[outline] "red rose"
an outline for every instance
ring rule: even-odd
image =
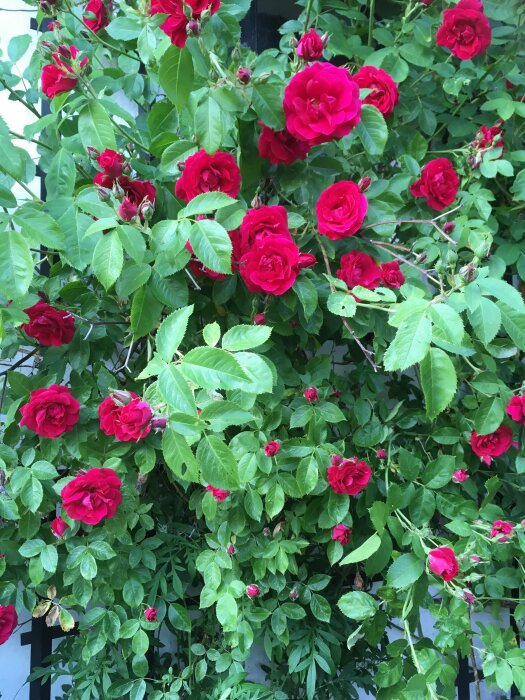
[[[150,181],[143,181],[136,179],[132,179],[124,175],[119,178],[118,182],[123,189],[126,197],[134,204],[138,206],[146,199],[154,203],[156,199],[156,189]]]
[[[61,538],[64,533],[69,529],[69,526],[64,519],[60,516],[58,516],[50,523],[50,527],[53,534],[56,538]]]
[[[384,460],[386,459],[388,455],[387,451],[383,448],[379,448],[376,452],[376,457],[380,460]]]
[[[259,597],[260,593],[260,588],[255,584],[249,584],[246,588],[246,595],[250,598],[254,598]]]
[[[7,606],[0,605],[0,645],[4,644],[10,637],[18,624],[18,618],[16,610],[13,605],[5,605]]]
[[[466,469],[462,468],[453,473],[452,477],[452,481],[455,483],[460,483],[464,482],[470,478],[468,473]]]
[[[276,455],[279,451],[281,446],[279,442],[277,441],[269,441],[264,447],[264,451],[266,456],[268,457],[272,457]]]
[[[67,387],[54,384],[47,388],[41,388],[31,392],[29,402],[20,408],[22,416],[19,426],[25,426],[30,430],[45,438],[56,438],[67,432],[71,431],[79,419],[80,404],[71,394]]]
[[[157,615],[158,611],[156,608],[150,607],[145,610],[144,614],[145,618],[148,622],[153,622],[157,620]]]
[[[485,51],[491,45],[491,27],[488,19],[483,11],[483,4],[478,0],[460,0],[455,7],[444,10],[442,24],[437,31],[436,40],[437,45],[450,49],[453,55],[462,60],[468,60]]]
[[[309,387],[304,390],[303,394],[305,399],[309,402],[314,402],[318,400],[319,399],[319,395],[317,389],[314,387]]]
[[[316,204],[316,213],[319,232],[333,241],[353,235],[360,229],[366,215],[368,207],[368,202],[356,183],[349,181],[341,181],[332,185],[322,192]]]
[[[498,520],[496,520],[492,525],[490,533],[490,537],[493,538],[498,537],[498,542],[504,542],[508,541],[513,532],[514,528],[513,524],[509,522]]]
[[[288,227],[288,217],[286,209],[283,206],[278,205],[274,206],[262,206],[258,208],[248,210],[245,215],[241,223],[239,231],[231,238],[234,244],[234,258],[238,260],[252,247],[255,242],[269,235],[277,235],[284,236],[291,239],[291,235]]]
[[[245,85],[249,84],[249,83],[251,79],[251,72],[248,68],[244,67],[239,67],[236,73],[237,78],[241,83]]]
[[[459,571],[459,566],[454,551],[448,547],[440,547],[429,551],[428,556],[428,562],[429,568],[433,573],[442,577],[446,581],[450,581],[458,575]]]
[[[292,287],[297,277],[299,270],[300,252],[293,240],[287,236],[277,234],[260,238],[254,244],[240,259],[239,271],[249,291],[278,295],[282,295]]]
[[[383,263],[380,268],[381,272],[381,280],[384,285],[389,288],[399,288],[405,283],[405,276],[401,271],[397,261],[393,261],[388,263]]]
[[[137,205],[132,202],[128,197],[124,197],[119,207],[119,217],[125,221],[132,221],[137,215],[138,209]]]
[[[259,314],[255,314],[253,321],[254,325],[263,325],[266,323],[267,319],[265,314],[263,313],[257,313]]]
[[[355,496],[361,492],[367,485],[370,480],[373,471],[365,461],[358,461],[356,457],[349,460],[344,459],[338,464],[331,464],[327,471],[327,480],[335,493],[344,494]]]
[[[486,435],[479,435],[474,431],[471,435],[470,443],[474,453],[482,458],[482,461],[490,465],[492,458],[500,456],[508,450],[512,443],[512,431],[510,427],[502,425],[493,433]]]
[[[108,189],[112,189],[115,179],[108,175],[104,172],[98,172],[95,176],[93,181],[95,185]]]
[[[75,333],[75,326],[73,317],[66,311],[56,309],[41,300],[31,307],[24,309],[24,311],[29,317],[29,323],[23,324],[21,329],[29,336],[37,340],[41,345],[50,346],[59,346],[70,343]]]
[[[314,63],[294,75],[285,89],[283,104],[286,120],[286,129],[298,139],[314,145],[340,138],[348,134],[360,122],[361,102],[359,98],[359,87],[345,68],[335,66],[329,63]]]
[[[389,74],[385,71],[379,68],[372,66],[364,66],[352,77],[361,88],[370,89],[371,91],[362,101],[375,107],[386,117],[390,115],[399,101],[399,94],[397,85]]]
[[[429,162],[423,167],[420,178],[410,186],[410,193],[416,197],[425,197],[427,205],[435,210],[440,211],[453,202],[457,195],[459,184],[459,178],[451,162],[446,158],[438,158]]]
[[[337,541],[344,545],[348,544],[350,539],[350,534],[352,533],[352,529],[342,523],[333,527],[332,532],[331,538],[333,541]]]
[[[104,174],[114,180],[122,175],[122,168],[124,161],[124,157],[120,154],[110,149],[106,149],[97,156],[97,161],[100,167],[104,170]]]
[[[103,400],[98,409],[100,428],[105,435],[115,435],[122,407],[133,399],[138,399],[138,396],[133,392],[114,392]]]
[[[148,403],[143,401],[133,393],[129,392],[130,398],[129,402],[122,406],[120,401],[115,401],[114,395],[107,397],[99,406],[98,410],[101,430],[107,435],[114,435],[120,442],[136,441],[147,436],[151,429],[152,410]]]
[[[68,516],[73,520],[82,522],[91,525],[95,525],[105,518],[110,518],[114,517],[122,500],[121,488],[122,482],[111,468],[93,468],[77,476],[64,487],[61,492],[63,507]]]
[[[62,60],[61,54],[57,52],[52,55],[54,63],[44,65],[41,73],[42,90],[47,97],[51,99],[60,94],[68,92],[76,87],[78,79],[74,72],[73,68],[66,62]],[[64,47],[63,53],[67,52],[72,59],[76,59],[79,53],[78,49],[74,46]],[[81,68],[87,64],[89,58],[85,57],[80,63]]]
[[[353,249],[351,252],[342,256],[340,262],[341,268],[336,272],[336,276],[347,284],[349,289],[360,286],[370,289],[374,289],[378,287],[381,281],[381,269],[371,256]]]
[[[187,202],[199,194],[212,191],[221,191],[235,198],[239,194],[241,181],[240,170],[233,155],[218,150],[212,157],[206,151],[201,150],[186,159],[183,172],[175,187],[175,195]]]
[[[306,142],[300,141],[293,136],[285,129],[276,131],[265,125],[262,125],[262,130],[259,137],[258,146],[260,157],[268,160],[273,164],[277,165],[282,164],[289,165],[298,160],[303,160],[307,157],[310,147]]]
[[[491,127],[481,126],[480,129],[476,135],[475,144],[478,149],[483,150],[491,148],[504,148],[503,130],[499,124],[496,124]]]
[[[219,489],[214,487],[210,485],[206,485],[206,490],[212,493],[213,498],[218,502],[223,502],[230,495],[230,491]]]
[[[325,47],[321,36],[317,33],[315,29],[312,28],[300,38],[296,51],[297,56],[306,62],[316,61],[321,58]]]
[[[85,13],[91,13],[95,15],[95,19],[89,19],[85,17],[84,20],[85,25],[95,33],[106,27],[109,23],[109,20],[107,8],[103,0],[89,0],[85,8]]]
[[[220,0],[186,0],[186,4],[191,8],[193,21],[188,19],[184,13],[183,0],[152,0],[151,5],[151,14],[163,13],[169,15],[164,23],[160,25],[161,30],[170,37],[171,43],[176,45],[181,48],[184,48],[188,35],[188,24],[191,28],[194,20],[198,20],[205,9],[209,10],[210,15],[215,13],[220,8]]]
[[[507,405],[506,410],[507,414],[515,421],[524,425],[525,425],[525,395],[521,395],[519,396],[513,396]]]

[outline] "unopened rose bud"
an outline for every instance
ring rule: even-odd
[[[294,35],[290,40],[290,45],[293,49],[297,48],[298,44],[299,43],[297,38]]]
[[[157,416],[152,419],[150,423],[151,427],[156,430],[163,430],[166,428],[167,424],[167,420],[165,417],[161,416]]]
[[[263,202],[260,196],[259,197],[258,195],[253,198],[251,203],[251,207],[255,209],[259,208],[263,206]]]
[[[113,184],[113,188],[112,189],[114,194],[116,198],[121,199],[123,198],[125,194],[124,190],[117,180],[115,180]]]
[[[303,394],[305,398],[308,402],[314,402],[318,400],[319,399],[319,395],[317,389],[314,387],[309,387],[304,390]]]
[[[334,389],[332,392],[331,396],[335,398],[340,398],[341,394],[341,392],[338,388],[334,388]]]
[[[137,215],[137,207],[128,197],[124,197],[120,205],[119,210],[119,217],[123,220],[128,222],[133,220]]]
[[[155,608],[151,607],[146,609],[144,613],[145,619],[149,622],[153,622],[157,620],[157,616],[158,610]]]
[[[264,447],[264,451],[266,456],[269,457],[273,457],[277,455],[281,447],[280,443],[277,441],[269,441]]]
[[[90,159],[97,160],[100,155],[100,153],[96,148],[92,146],[88,146],[86,150],[88,155]]]
[[[122,163],[121,167],[122,171],[122,173],[128,175],[131,173],[131,168],[132,170],[130,163],[126,161],[127,162]]]
[[[259,597],[260,593],[260,591],[259,587],[255,584],[249,584],[246,588],[246,595],[250,598],[254,598]]]
[[[322,35],[321,40],[324,46],[326,47],[328,43],[330,37],[330,33],[326,33]]]
[[[235,551],[235,547],[233,544],[229,544],[226,549],[227,554],[232,555],[234,555],[236,550]]]
[[[459,272],[460,276],[468,282],[471,282],[477,274],[477,270],[475,265],[469,264],[461,268]]]
[[[470,556],[470,560],[474,563],[479,563],[481,560],[481,558],[477,555],[474,554]]]
[[[298,591],[296,589],[292,589],[289,594],[289,599],[293,601],[297,600],[299,596],[299,595]]]
[[[246,85],[250,82],[251,78],[251,71],[247,68],[244,67],[240,67],[237,71],[236,75],[240,83]]]
[[[331,466],[335,466],[337,467],[341,465],[344,461],[344,457],[341,455],[336,454],[331,456]]]
[[[131,142],[129,142],[126,146],[127,151],[131,154],[134,153],[135,147],[135,145]]]
[[[61,23],[57,20],[56,20],[49,23],[48,28],[49,31],[58,31],[61,27]]]
[[[183,172],[184,168],[185,170],[186,165],[184,161],[178,161],[176,165],[180,172]]]
[[[115,390],[111,392],[111,396],[114,403],[119,406],[124,406],[128,404],[132,399],[131,393],[125,390]]]
[[[188,23],[186,27],[187,32],[189,35],[196,36],[199,34],[200,30],[200,25],[198,21],[194,19],[191,19]]]
[[[257,313],[259,314],[255,314],[253,321],[254,325],[264,325],[266,322],[266,315],[263,313]]]
[[[69,527],[69,526],[64,520],[61,516],[57,516],[50,524],[50,527],[53,534],[56,538],[61,538],[64,533]]]
[[[366,177],[361,178],[358,184],[359,189],[363,194],[370,186],[372,181],[370,177],[368,176],[364,176]]]
[[[45,56],[49,56],[53,54],[56,50],[56,46],[54,45],[50,42],[46,41],[42,41],[40,44],[41,53]]]
[[[416,255],[415,258],[416,263],[423,263],[426,261],[427,257],[427,253],[423,253]]]
[[[262,530],[262,532],[265,537],[269,537],[271,536],[271,532],[270,528],[266,527]]]
[[[72,60],[72,55],[71,51],[69,47],[65,45],[60,45],[57,50],[60,56],[68,60]]]
[[[376,451],[376,456],[379,460],[383,460],[387,458],[387,452],[385,449],[381,448]]]
[[[455,228],[455,224],[452,222],[446,222],[443,227],[443,230],[448,234],[449,234],[453,232]]]
[[[472,605],[476,603],[475,598],[473,594],[469,591],[464,591],[463,596],[464,600],[470,605]]]
[[[97,193],[100,200],[104,202],[109,201],[111,198],[110,192],[107,189],[103,188],[97,188]]]
[[[149,221],[152,217],[154,213],[155,207],[154,203],[147,198],[145,198],[141,203],[138,208],[139,214],[144,220]]]

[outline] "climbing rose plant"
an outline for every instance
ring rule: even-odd
[[[281,29],[280,46],[257,54],[241,42],[240,23],[250,0],[38,0],[26,1],[37,10],[43,33],[22,77],[16,63],[29,51],[29,37],[13,37],[0,67],[0,84],[32,117],[21,135],[0,119],[0,315],[2,331],[0,482],[0,645],[30,614],[70,632],[33,678],[66,677],[63,697],[168,700],[191,698],[355,699],[360,688],[379,698],[454,698],[459,659],[479,660],[473,682],[525,694],[525,661],[518,644],[524,621],[525,413],[525,304],[521,293],[525,278],[525,87],[522,3],[471,0],[389,3],[307,0]],[[35,160],[26,149],[37,153],[46,193],[34,194]],[[256,680],[245,671],[254,658],[263,660]],[[39,99],[48,98],[51,111],[40,117]],[[433,623],[421,628],[423,610]]]

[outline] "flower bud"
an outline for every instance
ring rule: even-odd
[[[186,28],[188,35],[196,36],[199,35],[200,31],[200,25],[198,21],[194,19],[191,19],[188,23],[186,27]]]
[[[111,198],[110,192],[107,189],[103,188],[97,188],[97,193],[100,200],[104,202],[109,201]]]
[[[165,417],[161,416],[156,416],[151,420],[150,424],[153,429],[158,430],[163,430],[166,428],[167,424],[167,420]]]
[[[122,173],[128,175],[131,173],[131,166],[129,162],[125,161],[121,166]]]
[[[331,396],[335,398],[340,398],[341,394],[341,392],[338,388],[334,388],[334,389],[332,392]]]
[[[57,516],[50,524],[50,528],[54,536],[60,539],[64,533],[70,527],[61,516]]]
[[[41,53],[45,56],[51,56],[56,50],[56,46],[54,45],[50,42],[46,41],[42,41],[40,44]]]
[[[125,390],[115,390],[111,392],[111,396],[114,403],[119,406],[124,406],[128,404],[132,399],[131,393]]]
[[[242,67],[240,67],[237,71],[236,76],[237,74],[237,78],[241,84],[246,85],[250,82],[251,78],[251,72],[248,68]]]
[[[184,168],[185,170],[186,165],[184,161],[178,161],[176,165],[180,172],[183,172]]]
[[[235,547],[233,544],[229,544],[226,549],[227,554],[232,555],[234,555],[236,550],[235,551]]]
[[[326,47],[328,43],[330,36],[331,35],[327,32],[322,35],[321,40],[324,46]]]
[[[257,313],[259,314],[255,314],[253,321],[254,325],[264,325],[266,322],[266,315],[263,313]]]
[[[153,622],[157,620],[157,615],[158,611],[156,608],[150,607],[145,610],[144,614],[145,618],[148,622]]]
[[[88,155],[90,159],[95,160],[97,160],[100,155],[100,153],[96,148],[92,146],[88,146],[86,150]]]
[[[379,449],[378,449],[376,453],[376,457],[380,460],[383,460],[387,458],[387,452],[385,449],[381,448]]]
[[[148,221],[152,218],[153,214],[154,214],[155,206],[153,202],[146,197],[141,203],[138,208],[139,215],[145,220]]]
[[[277,441],[269,441],[264,447],[264,452],[267,457],[273,457],[278,454],[279,451],[281,447],[281,444]]]
[[[363,193],[367,190],[368,190],[370,186],[372,181],[370,177],[368,176],[364,176],[366,177],[361,178],[358,184],[358,186],[359,190]]]
[[[48,24],[48,30],[51,31],[59,31],[59,30],[61,27],[61,23],[57,20],[53,21]]]
[[[265,537],[269,537],[271,536],[271,532],[270,528],[266,527],[265,527],[262,532]]]
[[[446,222],[443,227],[443,229],[447,234],[451,234],[454,230],[455,228],[455,224],[452,222]]]
[[[71,51],[69,47],[65,45],[60,45],[57,50],[58,54],[63,58],[70,60],[73,58]]]
[[[289,599],[293,601],[297,600],[299,596],[299,594],[298,592],[295,588],[291,590],[289,594]]]
[[[319,395],[317,389],[314,387],[309,387],[304,390],[303,394],[305,398],[308,402],[314,402],[318,400],[319,399]]]
[[[476,601],[474,595],[469,591],[465,590],[463,593],[463,598],[469,605],[473,605]]]
[[[113,184],[113,192],[115,196],[119,199],[123,198],[125,194],[124,190],[121,186],[117,180],[115,180]]]
[[[120,205],[119,210],[119,217],[123,220],[128,222],[133,220],[137,215],[137,207],[128,197],[124,197]]]
[[[263,206],[263,202],[260,196],[258,195],[253,198],[253,199],[251,203],[251,207],[255,209],[259,208]]]
[[[246,595],[250,598],[255,598],[260,596],[260,591],[259,587],[255,584],[249,584],[246,588]]]
[[[477,271],[476,266],[471,263],[462,267],[459,271],[460,276],[468,282],[471,282],[477,275]]]

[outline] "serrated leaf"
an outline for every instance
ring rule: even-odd
[[[351,591],[340,598],[337,605],[343,614],[350,619],[359,621],[367,619],[374,616],[377,610],[378,605],[376,600],[370,594],[360,591]]]
[[[190,243],[197,258],[207,267],[216,272],[227,274],[231,273],[232,242],[226,230],[219,224],[216,221],[205,219],[194,223],[190,229],[189,238]]]
[[[218,150],[224,137],[224,120],[222,110],[215,100],[208,96],[199,104],[195,112],[194,119],[195,134],[198,142],[205,151],[212,155]]]
[[[352,317],[355,315],[357,308],[357,304],[355,296],[339,291],[331,293],[327,300],[327,307],[332,313],[342,317]]]
[[[436,348],[432,348],[420,364],[420,374],[421,384],[425,398],[425,403],[427,415],[432,420],[447,407],[455,396],[457,385],[457,378],[455,368],[450,358],[443,350]]]
[[[415,313],[401,323],[394,339],[385,354],[383,359],[385,370],[390,371],[406,369],[417,362],[421,362],[426,355],[430,347],[432,332],[432,325],[430,319],[423,313]]]
[[[78,126],[78,132],[84,148],[93,147],[102,152],[106,148],[117,150],[115,136],[112,123],[106,111],[98,100],[91,100],[79,111]]]
[[[359,562],[367,559],[375,553],[379,549],[381,542],[381,538],[375,533],[357,548],[351,552],[342,560],[338,563],[342,565]]]
[[[371,155],[376,156],[382,154],[388,138],[388,129],[383,116],[378,109],[371,105],[362,104],[361,120],[355,129],[365,150]]]
[[[0,291],[9,299],[16,299],[24,295],[28,291],[33,275],[33,261],[28,243],[22,235],[15,231],[3,231],[0,236]]]
[[[235,204],[236,200],[225,193],[218,191],[206,192],[198,195],[191,200],[178,214],[178,219],[206,214]]]
[[[242,325],[234,326],[225,333],[222,340],[222,346],[225,350],[232,351],[237,351],[248,350],[259,346],[265,343],[270,337],[272,330],[270,327],[262,325],[246,325]]]
[[[160,357],[167,362],[171,361],[181,342],[185,334],[189,318],[193,312],[194,306],[190,305],[181,309],[176,310],[166,317],[160,325],[156,335],[156,347]]]
[[[159,82],[167,97],[178,109],[182,109],[186,104],[188,98],[193,86],[194,73],[192,55],[187,49],[181,49],[175,46],[170,46],[163,55],[160,61],[159,72]]]
[[[489,299],[481,297],[476,308],[472,309],[468,309],[467,314],[470,322],[478,338],[485,344],[490,343],[494,338],[498,332],[501,325],[501,314],[497,305]]]
[[[200,467],[203,480],[207,483],[217,488],[229,490],[235,490],[239,488],[240,482],[238,463],[229,447],[220,439],[213,435],[211,435],[202,439],[199,444],[196,455]]]
[[[405,588],[417,581],[424,571],[425,567],[424,562],[416,557],[414,554],[407,553],[400,556],[394,561],[388,570],[387,575],[387,585],[397,589]]]
[[[106,290],[110,288],[118,278],[122,270],[124,258],[122,244],[119,237],[115,231],[112,231],[106,235],[103,235],[98,241],[94,251],[92,264],[94,273]]]
[[[170,365],[163,370],[159,376],[158,385],[159,390],[162,396],[171,408],[178,412],[189,415],[196,415],[196,407],[194,398],[190,388],[186,380],[178,368],[174,365]]]

